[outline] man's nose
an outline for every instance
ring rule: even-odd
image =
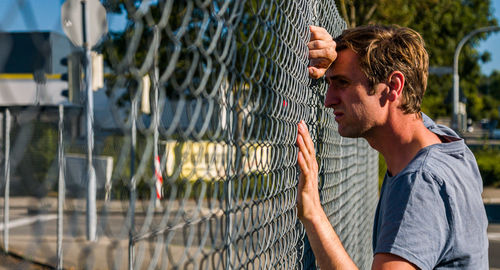
[[[330,85],[327,91],[324,102],[325,107],[331,108],[332,107],[339,104],[340,102],[340,100],[337,94],[337,91]]]

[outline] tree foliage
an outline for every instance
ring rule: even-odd
[[[482,118],[487,118],[491,120],[496,120],[500,123],[500,117],[499,113],[500,107],[500,71],[495,69],[489,76],[483,75],[481,78],[480,83],[478,88],[479,92],[479,97],[481,97],[479,106],[477,106],[478,110],[477,114]]]
[[[412,28],[421,33],[426,43],[426,47],[430,56],[430,66],[452,66],[455,48],[463,37],[475,29],[486,26],[498,25],[497,21],[493,16],[489,0],[422,0],[418,1],[398,0],[338,0],[337,5],[349,26],[353,26],[373,23],[388,24],[395,24]],[[489,33],[483,33],[473,37],[464,47],[461,52],[459,62],[460,87],[468,101],[467,107],[470,118],[477,119],[482,117],[482,106],[485,102],[485,94],[480,93],[478,86],[482,80],[479,63],[481,61],[489,61],[489,53],[481,54],[475,49],[480,40],[485,40]],[[449,115],[451,110],[451,103],[445,103],[446,98],[452,87],[452,74],[442,76],[430,75],[426,94],[422,107],[423,111],[433,117]]]
[[[133,93],[138,84],[140,79],[135,73],[141,68],[150,54],[155,55],[161,78],[168,78],[164,84],[167,96],[175,98],[182,96],[188,99],[193,98],[192,93],[197,92],[200,87],[204,86],[208,95],[212,94],[220,82],[219,73],[210,71],[219,70],[230,62],[232,54],[224,54],[232,44],[230,38],[230,31],[223,21],[233,22],[232,12],[240,6],[234,4],[226,6],[220,1],[216,1],[194,4],[188,1],[153,1],[148,4],[145,14],[140,15],[143,2],[138,0],[105,0],[103,3],[108,12],[125,15],[127,19],[127,24],[123,32],[112,32],[100,48],[103,52],[105,63],[113,69],[114,74],[127,78],[125,86]],[[159,40],[158,49],[155,53],[153,41],[156,26],[158,28]],[[108,83],[110,87],[116,84],[116,76],[111,76]]]

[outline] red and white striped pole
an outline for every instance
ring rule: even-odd
[[[163,196],[163,192],[162,187],[163,181],[160,164],[160,160],[158,154],[157,156],[156,154],[154,163],[156,182],[155,184],[156,188],[156,194],[158,199],[161,199]]]

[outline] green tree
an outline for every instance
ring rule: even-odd
[[[488,95],[492,96],[495,100],[500,100],[500,72],[499,70],[495,70],[488,76],[484,76],[481,81],[479,88],[480,93],[484,95]]]
[[[481,100],[481,107],[479,107],[480,111],[476,112],[480,119],[485,118],[492,120],[500,120],[499,109],[500,111],[500,71],[494,70],[489,76],[483,75],[478,88],[479,92],[479,96]]]
[[[19,165],[15,173],[19,175],[25,189],[21,191],[23,195],[32,195],[40,198],[45,196],[54,182],[53,174],[50,178],[50,167],[57,158],[58,140],[58,132],[56,127],[52,124],[40,121],[40,118],[35,121],[25,123],[21,126],[15,127],[12,133],[14,138],[25,136],[29,138],[30,144],[26,146],[25,153],[21,152]]]

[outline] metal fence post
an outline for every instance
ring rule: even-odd
[[[64,132],[64,108],[62,104],[58,106],[59,111],[58,136],[59,144],[58,151],[58,164],[59,168],[58,183],[58,203],[57,226],[57,269],[63,269],[63,251],[62,247],[63,233],[63,210],[65,195],[65,176],[64,145],[64,138],[63,140]]]
[[[159,140],[159,126],[160,122],[159,107],[159,81],[160,71],[158,65],[158,51],[159,47],[158,45],[154,47],[153,64],[152,72],[148,76],[152,76],[153,98],[153,104],[152,109],[151,116],[153,127],[153,165],[155,172],[155,190],[156,188],[155,208],[160,205],[160,200],[163,196],[162,190],[163,180],[161,177],[161,160],[159,156],[158,142]],[[153,29],[155,37],[160,37],[160,30],[156,24]],[[160,176],[161,182],[157,182],[159,181],[158,177]],[[158,169],[156,166],[156,162],[158,162]],[[158,172],[160,175],[156,175]]]
[[[138,103],[137,94],[132,103],[131,120],[131,140],[130,163],[130,174],[131,178],[130,183],[130,200],[129,205],[130,217],[129,240],[129,269],[132,270],[134,265],[134,239],[133,239],[135,227],[135,214],[136,192],[136,187],[135,164],[135,157],[137,138],[137,131],[136,120]]]
[[[88,179],[87,188],[87,210],[86,214],[87,222],[87,239],[90,241],[97,241],[96,229],[97,225],[96,202],[96,180],[95,171],[93,165],[94,132],[93,131],[94,114],[93,105],[94,107],[92,84],[91,46],[89,44],[87,24],[86,1],[81,1],[82,9],[82,22],[83,38],[85,57],[83,61],[85,73],[85,87],[87,96],[86,101],[86,118],[87,140],[87,181]]]
[[[11,116],[10,111],[7,107],[4,111],[4,178],[5,182],[4,199],[4,229],[3,233],[4,239],[4,249],[5,253],[8,253],[9,247],[9,199],[10,193],[9,195],[10,189],[10,140],[11,120]]]
[[[234,145],[233,139],[234,131],[233,127],[234,121],[233,116],[234,118],[233,106],[234,100],[232,89],[228,89],[228,109],[227,111],[228,115],[227,119],[228,137],[228,145],[226,177],[226,188],[227,192],[225,197],[226,203],[226,207],[225,211],[226,215],[226,235],[225,244],[227,248],[226,269],[231,269],[231,260],[232,252],[231,247],[232,229],[233,225],[232,214],[232,174],[233,151]]]
[[[153,154],[154,162],[158,161],[159,165],[158,168],[161,176],[161,161],[159,157],[158,140],[159,142],[159,122],[160,118],[159,111],[159,80],[158,82],[159,74],[159,69],[157,65],[157,48],[156,48],[153,65],[154,66],[153,71],[153,91],[154,91],[152,119],[154,128],[153,129],[153,141],[154,145]],[[163,196],[162,189],[163,182],[159,185],[155,185],[157,194],[161,195],[155,199],[155,207],[160,204],[160,200]],[[159,30],[155,25],[154,31],[156,35]],[[155,179],[155,183],[159,180]]]
[[[86,126],[87,130],[87,181],[88,179],[87,188],[87,239],[90,241],[97,241],[96,228],[97,219],[96,210],[96,178],[93,163],[94,133],[93,135],[93,95],[91,85],[91,76],[90,54],[90,50],[86,48],[86,59],[84,60],[86,64],[85,72],[87,96]]]

